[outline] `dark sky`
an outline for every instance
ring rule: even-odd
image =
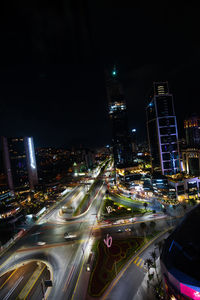
[[[1,135],[16,136],[32,135],[37,146],[58,145],[67,145],[100,146],[110,143],[110,129],[107,111],[104,70],[113,64],[117,64],[127,102],[130,128],[136,128],[141,139],[145,138],[146,127],[145,112],[145,100],[154,80],[168,80],[171,92],[173,93],[178,124],[181,136],[183,129],[183,120],[186,115],[194,112],[199,113],[200,107],[199,91],[200,87],[199,80],[200,53],[199,10],[191,3],[176,5],[169,5],[168,1],[161,1],[156,4],[150,0],[148,5],[141,0],[139,4],[134,1],[86,0],[34,1],[4,1],[4,14],[0,21],[0,117],[0,127]]]

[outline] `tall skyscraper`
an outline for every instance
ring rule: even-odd
[[[118,79],[118,73],[115,67],[114,67],[111,73],[107,77],[107,91],[109,106],[109,116],[111,121],[112,127],[112,142],[114,161],[114,167],[125,167],[131,164],[132,160],[131,137],[128,128],[128,123],[126,103],[124,97],[121,86]]]
[[[153,171],[158,171],[165,175],[170,175],[175,174],[180,171],[180,161],[178,141],[178,135],[177,126],[172,94],[170,94],[168,86],[168,82],[154,82],[152,92],[146,109],[147,119],[147,128],[149,145],[151,156],[152,163],[152,167]]]
[[[2,137],[3,154],[5,169],[8,181],[8,185],[11,191],[15,190],[22,187],[29,187],[31,191],[34,189],[34,185],[36,185],[38,181],[37,174],[37,168],[36,163],[34,146],[32,137],[16,138],[12,138]]]

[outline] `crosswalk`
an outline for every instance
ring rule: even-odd
[[[146,268],[144,264],[145,261],[141,258],[138,256],[137,256],[133,262],[137,265],[137,267],[141,268],[142,269],[145,271],[146,271]]]

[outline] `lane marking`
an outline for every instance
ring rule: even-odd
[[[83,261],[79,274],[78,279],[77,279],[73,294],[71,300],[73,300],[73,299],[75,295],[75,294],[78,284],[82,271],[85,261],[85,259],[83,259]]]
[[[57,247],[66,246],[74,244],[79,244],[85,242],[86,239],[82,239],[80,240],[68,241],[61,243],[49,244],[42,246],[36,246],[28,248],[22,248],[15,251],[17,252],[23,252],[36,250],[48,248]]]
[[[75,266],[71,266],[73,267],[71,269],[68,277],[64,288],[63,289],[64,292],[67,288],[69,284],[75,268]]]
[[[10,296],[19,284],[22,280],[23,280],[24,276],[21,276],[16,282],[14,285],[3,299],[4,300],[10,299],[9,298]]]
[[[7,281],[3,281],[5,282],[1,285],[0,290],[7,282],[14,274],[18,269],[15,269],[11,274],[6,280]]]
[[[5,265],[6,265],[7,262],[11,259],[14,254],[12,254],[0,265],[0,269]]]
[[[144,260],[143,260],[140,266],[140,268],[143,268],[144,266]]]
[[[134,261],[135,265],[136,263],[139,258],[138,256]]]
[[[33,282],[33,283],[29,289],[27,293],[23,299],[24,300],[25,300],[35,284],[46,267],[46,264],[42,269],[39,274]],[[21,294],[23,294],[23,292],[25,289],[28,283],[32,278],[32,275],[31,277],[20,293],[17,297],[16,300],[18,299],[22,299],[20,297]]]
[[[135,265],[139,266],[142,260],[142,259],[143,258],[139,259],[138,263]]]

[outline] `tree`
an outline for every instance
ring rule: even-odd
[[[194,206],[196,204],[196,200],[194,198],[190,198],[192,199],[189,199],[190,204]]]
[[[150,222],[150,227],[152,231],[152,233],[155,229],[156,225],[157,224],[153,221]]]
[[[159,277],[158,276],[157,269],[156,260],[157,256],[155,251],[152,251],[154,252],[150,252],[152,253],[150,254],[153,260],[153,266],[155,270],[156,276],[159,283]]]
[[[140,227],[143,233],[145,238],[146,238],[146,231],[147,227],[146,223],[142,222],[141,224],[140,222]]]
[[[144,203],[143,204],[144,208],[145,206],[145,211],[148,205],[146,202]]]
[[[162,240],[154,244],[156,250],[157,247],[159,251],[159,255],[161,255],[163,246],[164,245],[164,241]]]
[[[151,258],[149,258],[145,260],[144,265],[148,266],[147,267],[148,275],[151,275],[149,273],[150,269],[153,265],[153,262]]]
[[[182,206],[184,210],[185,211],[186,211],[186,207],[187,209],[186,204],[182,204]]]

